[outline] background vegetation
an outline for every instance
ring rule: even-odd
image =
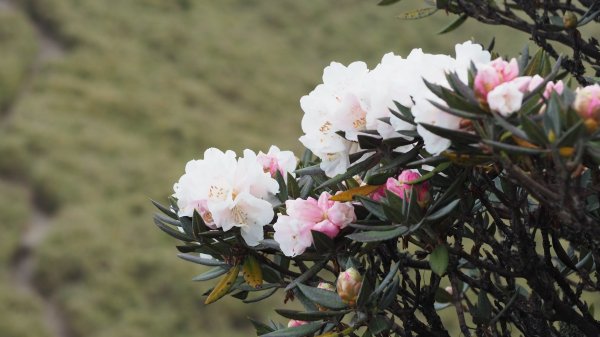
[[[349,0],[277,1],[243,0],[198,1],[188,0],[115,0],[93,1],[71,0],[0,0],[0,226],[0,261],[9,268],[0,271],[0,336],[75,336],[97,337],[114,336],[249,336],[253,333],[245,316],[264,318],[259,308],[226,300],[205,309],[200,299],[205,287],[186,281],[202,270],[175,258],[174,243],[152,226],[150,198],[165,200],[189,159],[199,157],[206,147],[267,150],[270,143],[298,151],[301,113],[297,100],[319,83],[323,67],[333,60],[345,63],[363,59],[373,67],[388,50],[403,54],[418,46],[430,51],[452,53],[453,44],[472,38],[486,45],[496,35],[498,50],[515,55],[526,42],[523,35],[469,23],[445,37],[434,35],[453,19],[440,14],[414,23],[394,19],[405,7],[379,8],[374,1]],[[28,246],[27,236],[47,228],[47,235]],[[282,307],[279,300],[270,303]]]

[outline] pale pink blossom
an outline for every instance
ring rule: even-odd
[[[295,176],[293,172],[296,168],[297,164],[297,160],[293,152],[289,151],[281,151],[276,145],[272,145],[269,150],[266,154],[261,151],[257,156],[258,162],[263,166],[263,170],[268,173],[273,177],[275,177],[278,171],[287,182],[287,174],[289,173],[293,176]]]
[[[311,224],[296,218],[285,215],[279,215],[277,221],[273,227],[275,231],[274,235],[274,239],[279,245],[282,252],[287,256],[293,257],[302,254],[306,249],[312,245],[312,241]]]
[[[506,82],[499,85],[489,92],[487,98],[490,109],[498,113],[503,116],[507,116],[515,112],[521,108],[522,102],[524,95],[521,89],[522,85],[518,80],[513,82]]]
[[[552,92],[556,92],[559,96],[563,92],[564,88],[564,83],[560,80],[555,82],[551,81],[547,82],[544,90],[542,95],[545,99],[549,99],[552,93]],[[536,74],[531,78],[526,91],[530,92],[534,90],[543,83],[544,79],[540,76]]]
[[[517,77],[519,72],[517,61],[513,58],[509,63],[500,58],[498,58],[488,64],[479,65],[474,81],[474,86],[475,92],[479,98],[485,102],[488,102],[488,94],[496,87],[503,83],[511,81]]]
[[[340,202],[328,200],[332,197],[328,192],[323,192],[317,201],[311,197],[307,198],[306,200],[302,199],[290,200],[286,201],[286,210],[288,215],[309,223],[313,226],[320,224],[319,228],[330,228],[328,223],[340,229],[344,228],[356,218],[352,204],[348,202]]]
[[[303,253],[312,243],[312,235],[311,231],[319,231],[331,238],[335,237],[339,234],[340,230],[344,228],[350,223],[356,220],[353,205],[349,202],[340,202],[328,200],[332,197],[328,192],[323,192],[320,196],[318,200],[311,197],[306,199],[286,200],[286,209],[287,215],[279,215],[277,221],[274,225],[275,232],[274,239],[278,242],[283,253],[287,256],[295,256]]]
[[[578,114],[584,119],[592,119],[600,122],[600,85],[595,84],[583,88],[579,88],[576,93],[576,97],[575,101],[573,105]]]

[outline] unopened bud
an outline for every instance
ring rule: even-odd
[[[569,11],[568,11],[564,14],[563,19],[563,24],[566,29],[572,29],[577,27],[578,21],[577,17],[573,12]]]
[[[451,295],[453,294],[453,290],[451,286],[446,286],[444,290],[449,294]]]
[[[597,122],[600,122],[600,85],[595,84],[577,90],[576,98],[573,104],[573,106],[577,113],[582,119],[586,120],[591,119]]]
[[[350,268],[340,274],[337,281],[337,292],[343,302],[351,306],[355,306],[362,284],[362,277],[358,271],[354,268]]]
[[[584,125],[586,129],[590,134],[595,132],[598,128],[599,125],[597,121],[591,118],[589,118],[584,121]]]

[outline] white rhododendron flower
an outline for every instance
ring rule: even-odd
[[[385,139],[402,136],[395,131],[406,130],[414,130],[415,126],[400,119],[394,116],[390,113],[390,109],[397,110],[394,101],[410,108],[412,104],[410,85],[411,86],[410,80],[405,74],[413,71],[405,58],[389,53],[384,55],[381,61],[369,74],[370,102],[370,108],[366,115],[367,129],[376,129],[383,139]],[[387,117],[391,118],[389,124],[379,120]]]
[[[365,62],[354,62],[347,66],[332,61],[332,64],[324,69],[323,84],[318,85],[310,94],[302,97],[300,103],[305,114],[302,120],[302,129],[305,134],[299,139],[303,144],[321,159],[321,167],[329,177],[345,172],[349,165],[348,155],[354,152],[359,148],[350,141],[355,141],[359,132],[366,128],[366,100],[365,87],[368,70]],[[346,138],[342,137],[335,132],[344,130]]]
[[[449,72],[455,72],[462,81],[466,82],[471,62],[476,65],[490,62],[491,56],[489,52],[483,50],[480,46],[474,45],[469,41],[455,46],[456,54],[456,59],[450,57],[445,55],[434,55],[422,54],[419,49],[415,56],[417,59],[415,69],[425,68],[422,74],[422,78],[434,84],[449,87],[446,79],[445,74]],[[415,104],[411,110],[415,118],[415,122],[429,124],[449,129],[458,130],[460,127],[460,118],[437,108],[430,103],[431,100],[443,105],[447,105],[442,100],[425,88],[421,87],[414,94]],[[426,150],[430,153],[436,155],[447,149],[451,144],[450,140],[437,135],[425,129],[422,125],[417,125],[417,131],[424,141]]]
[[[244,150],[244,157],[236,159],[236,154],[232,151],[223,152],[212,147],[204,152],[204,159],[190,161],[186,166],[185,173],[174,186],[174,193],[179,209],[178,216],[192,216],[195,209],[209,226],[227,231],[234,227],[240,227],[242,236],[248,245],[255,246],[263,239],[263,226],[269,223],[273,219],[274,213],[271,205],[267,200],[278,192],[278,184],[258,161],[255,152],[248,150]]]

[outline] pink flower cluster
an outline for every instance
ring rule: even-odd
[[[474,81],[474,89],[477,96],[482,103],[488,105],[492,111],[498,112],[502,115],[507,116],[521,108],[523,98],[525,94],[534,90],[543,82],[543,78],[538,75],[532,76],[518,76],[519,70],[516,59],[512,59],[509,63],[499,58],[490,63],[479,66]],[[561,94],[564,88],[562,81],[555,82],[548,82],[542,95],[544,98],[548,99],[553,91]]]
[[[410,170],[404,170],[398,177],[397,179],[390,177],[383,186],[374,193],[371,197],[373,200],[378,201],[386,196],[386,192],[384,191],[388,190],[403,199],[406,197],[410,198],[413,192],[417,193],[417,203],[423,208],[430,202],[430,193],[429,191],[430,187],[429,182],[426,181],[418,184],[409,184],[407,183],[422,177],[418,172]]]
[[[278,242],[283,253],[287,256],[295,256],[303,253],[306,249],[312,245],[312,235],[311,231],[319,231],[331,238],[337,236],[341,229],[345,228],[348,224],[356,220],[353,204],[346,202],[330,201],[331,195],[327,192],[323,192],[317,200],[309,196],[306,200],[300,199],[286,201],[286,205],[287,215],[279,214],[277,221],[274,225],[275,232],[274,239]]]

